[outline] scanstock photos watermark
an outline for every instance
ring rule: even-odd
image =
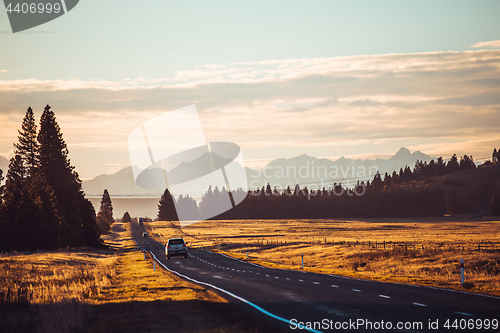
[[[78,4],[79,0],[26,0],[22,1],[12,0],[4,0],[4,3],[8,16],[13,33],[23,31],[43,24],[53,20],[65,14],[74,8]]]
[[[177,198],[174,202],[176,210],[181,226],[185,226],[214,217],[231,209],[245,199],[248,187],[243,157],[239,146],[229,142],[206,142],[202,126],[195,105],[190,105],[161,115],[146,121],[131,132],[128,139],[130,161],[136,184],[140,187],[150,189],[163,189],[168,188],[171,194]],[[210,209],[203,210],[200,215],[193,215],[195,199],[200,198],[210,186],[227,189],[219,195],[210,197]]]

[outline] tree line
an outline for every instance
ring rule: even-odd
[[[0,252],[16,250],[25,251],[66,247],[97,246],[101,245],[100,236],[102,232],[97,224],[95,211],[90,201],[85,198],[80,177],[71,164],[68,156],[69,152],[54,113],[48,104],[41,115],[38,131],[32,107],[28,108],[19,131],[18,142],[14,144],[14,157],[10,159],[8,170],[5,176],[5,183],[0,189]],[[111,206],[111,220],[112,218],[111,200],[103,206],[107,212],[102,214],[101,222],[110,217],[108,212]],[[3,173],[0,169],[0,184],[3,179]]]
[[[183,211],[191,211],[191,219],[197,219],[210,213],[214,202],[220,202],[220,197],[231,196],[235,198],[247,196],[239,205],[211,219],[283,219],[314,218],[366,218],[389,217],[431,217],[457,213],[458,207],[457,196],[453,189],[414,187],[414,181],[430,177],[447,175],[452,173],[477,168],[472,156],[463,155],[459,160],[455,153],[447,163],[441,158],[427,162],[417,161],[413,169],[407,166],[390,174],[386,173],[383,177],[377,172],[372,181],[359,182],[350,188],[337,183],[319,190],[309,190],[307,186],[301,187],[297,184],[294,188],[288,187],[282,191],[268,185],[258,189],[245,192],[240,189],[229,192],[224,188],[220,189],[210,187],[202,197],[199,204],[191,197],[182,195],[176,198],[166,189],[161,198],[158,208],[158,220],[177,221],[175,206],[182,207]],[[500,193],[496,192],[492,198],[491,209],[494,214],[500,215]],[[499,164],[500,152],[495,149],[491,161],[487,161],[482,165]]]

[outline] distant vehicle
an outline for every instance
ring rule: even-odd
[[[138,222],[139,225],[143,225],[144,219],[145,218],[139,217]]]
[[[148,237],[148,233],[147,232],[143,232],[142,235],[142,237]]]
[[[166,250],[165,248],[167,259],[169,259],[173,256],[184,256],[184,258],[188,258],[188,252],[187,243],[181,238],[176,238],[172,239],[169,239],[166,246]]]

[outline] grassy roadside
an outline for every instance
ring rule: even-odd
[[[119,256],[116,267],[117,273],[112,286],[104,288],[99,297],[99,305],[94,307],[94,322],[88,332],[238,332],[266,332],[270,329],[262,320],[239,311],[235,305],[229,303],[218,295],[194,284],[187,282],[176,276],[161,269],[153,270],[151,259],[145,261],[142,254],[137,252],[130,252]]]
[[[274,329],[259,317],[251,315],[214,293],[160,269],[154,271],[152,261],[144,259],[143,255],[134,249],[127,225],[116,223],[113,227],[114,232],[104,237],[106,243],[110,245],[110,250],[74,249],[26,254],[11,253],[0,257],[0,315],[0,332],[90,332],[256,332],[267,332]]]

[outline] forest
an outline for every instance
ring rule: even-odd
[[[14,156],[10,161],[4,184],[0,189],[0,252],[64,248],[68,247],[101,246],[100,235],[110,229],[104,225],[112,223],[112,212],[111,201],[108,205],[105,200],[106,190],[103,196],[103,211],[97,216],[91,202],[85,197],[79,176],[70,163],[68,156],[69,152],[54,113],[48,104],[44,109],[40,119],[39,129],[37,129],[34,112],[31,107],[28,108],[19,131],[18,142],[14,144]],[[0,185],[4,179],[3,172],[0,169]],[[98,220],[102,226],[98,225]]]
[[[210,219],[230,220],[235,219],[301,219],[351,218],[410,217],[435,217],[447,214],[452,215],[460,212],[456,189],[448,187],[418,186],[432,177],[440,177],[478,168],[471,156],[465,155],[459,159],[455,153],[446,163],[441,156],[435,161],[425,162],[417,161],[413,169],[408,166],[398,172],[387,173],[383,176],[377,173],[371,182],[358,182],[354,187],[347,187],[336,183],[331,187],[318,190],[309,190],[307,186],[301,187],[297,184],[294,188],[289,187],[282,191],[268,185],[259,189],[251,190],[246,193],[240,189],[229,192],[224,188],[220,189],[210,187],[197,204],[195,199],[188,196],[173,197],[167,188],[160,199],[158,220],[177,220],[175,209],[176,205],[192,212],[191,220],[211,214],[205,210],[213,209],[214,204],[222,201],[228,194],[232,199],[246,197],[238,206]],[[488,212],[495,215],[500,215],[500,191],[498,187],[491,198]],[[500,152],[495,148],[492,154],[492,159],[485,162],[479,168],[490,167],[499,169]]]

